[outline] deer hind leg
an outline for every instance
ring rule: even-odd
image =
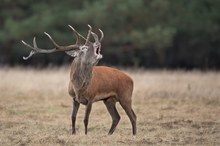
[[[73,105],[72,116],[71,115],[72,121],[72,134],[75,134],[76,133],[75,128],[75,126],[76,116],[80,105],[81,104],[76,101],[75,102],[75,98],[73,101]]]
[[[125,111],[129,118],[132,126],[133,134],[134,135],[136,135],[136,116],[131,106],[131,100],[130,99],[128,100],[123,100],[119,99],[121,100],[119,101],[121,105]],[[127,99],[126,97],[125,99]]]
[[[120,115],[119,115],[115,105],[116,105],[116,101],[113,101],[115,100],[110,98],[106,100],[104,100],[104,103],[106,107],[112,118],[112,124],[110,129],[108,135],[112,135],[116,128],[116,127],[118,124],[120,120]]]
[[[86,106],[85,116],[84,119],[85,133],[86,135],[87,133],[87,129],[88,125],[89,117],[92,107],[92,102],[88,102],[88,104]]]

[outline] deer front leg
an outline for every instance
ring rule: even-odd
[[[80,104],[81,103],[77,102],[74,98],[73,100],[73,104],[72,117],[71,116],[72,120],[72,134],[75,134],[76,133],[75,129],[75,125],[76,117]]]
[[[85,133],[86,135],[87,133],[87,129],[89,117],[92,107],[92,102],[88,102],[88,104],[86,106],[85,116],[84,119]]]

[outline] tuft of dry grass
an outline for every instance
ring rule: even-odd
[[[119,104],[116,105],[122,118],[115,132],[111,137],[107,135],[109,129],[111,125],[111,119],[103,103],[101,102],[94,103],[90,118],[88,135],[84,135],[84,131],[83,120],[85,107],[81,105],[77,118],[77,135],[71,135],[71,118],[72,100],[68,94],[67,90],[69,77],[69,70],[66,68],[51,68],[40,70],[29,68],[0,68],[0,145],[63,145],[160,145],[220,145],[220,76],[219,72],[206,72],[194,71],[190,72],[180,71],[145,71],[143,70],[127,71],[135,81],[135,87],[133,97],[133,106],[138,118],[137,125],[137,136],[132,136],[131,125],[127,116]]]

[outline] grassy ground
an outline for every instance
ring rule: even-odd
[[[77,135],[71,135],[71,122],[70,118],[72,106],[72,101],[67,92],[69,74],[69,70],[64,68],[38,70],[23,68],[2,68],[0,71],[0,145],[4,146],[9,145],[83,145],[220,145],[220,76],[219,72],[208,72],[204,73],[195,71],[191,72],[175,71],[127,71],[135,81],[135,88],[133,96],[133,107],[138,119],[137,126],[138,130],[137,136],[132,136],[131,126],[128,118],[119,104],[116,105],[121,116],[121,120],[115,132],[112,136],[108,136],[107,134],[111,124],[111,119],[103,103],[101,102],[94,103],[90,118],[88,135],[84,135],[83,119],[85,106],[81,106],[77,119]]]

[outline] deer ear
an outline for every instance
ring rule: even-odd
[[[79,53],[78,51],[80,50],[73,50],[69,51],[66,51],[64,52],[72,57],[77,57]]]

